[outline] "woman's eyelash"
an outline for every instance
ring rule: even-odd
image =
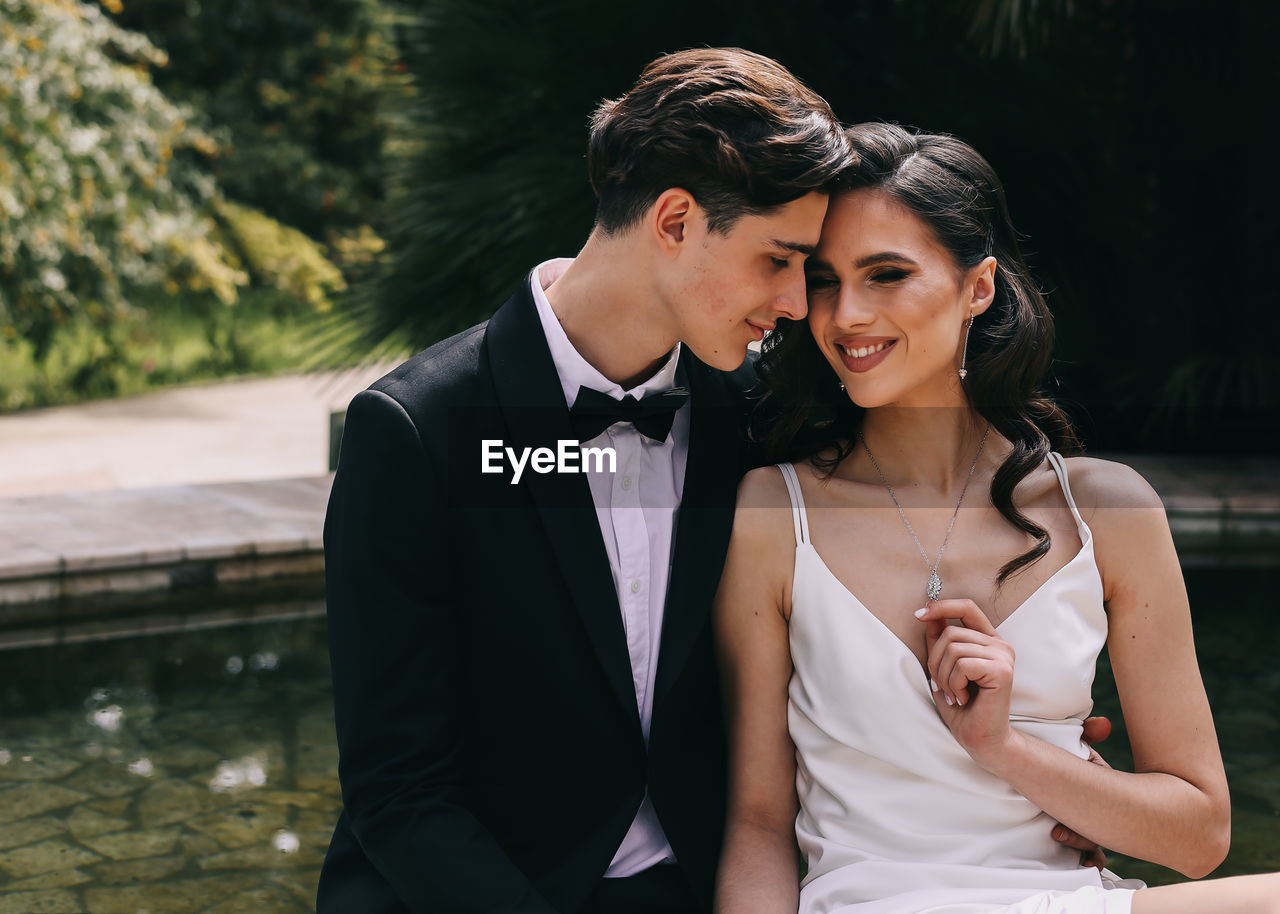
[[[838,281],[834,277],[821,275],[811,275],[806,276],[806,286],[810,289],[826,288],[837,285]]]
[[[874,282],[894,282],[906,278],[908,274],[905,270],[891,269],[881,271],[874,274],[869,278]]]

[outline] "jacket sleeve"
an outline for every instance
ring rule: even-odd
[[[411,911],[555,913],[468,808],[457,777],[461,734],[458,697],[460,645],[452,582],[451,541],[442,467],[433,466],[414,423],[399,402],[382,392],[370,390],[359,394],[350,405],[325,524],[327,608],[341,787],[346,814],[363,852]]]

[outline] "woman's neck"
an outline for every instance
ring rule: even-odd
[[[857,445],[852,452],[854,476],[865,481],[881,482],[865,452],[870,451],[887,481],[894,487],[934,493],[945,499],[956,496],[968,477],[987,429],[988,422],[971,406],[879,407],[866,411],[860,429],[867,448]],[[996,458],[996,442],[988,439],[981,461],[985,466]]]

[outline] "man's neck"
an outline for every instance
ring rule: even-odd
[[[671,316],[643,270],[637,268],[634,250],[622,239],[603,238],[594,232],[585,246],[561,277],[545,290],[547,298],[568,339],[582,357],[608,379],[628,390],[647,380],[657,372],[679,340]]]

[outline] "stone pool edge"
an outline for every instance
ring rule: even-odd
[[[158,614],[175,616],[173,609],[154,600],[158,596],[179,596],[178,604],[198,615],[220,594],[244,599],[256,592],[268,602],[292,582],[309,582],[305,590],[315,597],[323,572],[323,520],[332,475],[311,477],[0,498],[0,633],[20,629],[47,642],[54,629],[96,620],[105,633],[113,627],[109,620],[126,606],[134,614],[152,604]],[[172,625],[177,621],[156,619],[151,624]]]
[[[112,605],[153,595],[230,592],[305,580],[317,583],[323,572],[323,521],[332,474],[310,477],[0,498],[0,631],[63,625],[79,616],[109,616]],[[1118,458],[1139,470],[1162,497],[1182,562],[1188,567],[1280,565],[1280,460],[1265,458],[1201,458],[1174,456],[1123,455]]]

